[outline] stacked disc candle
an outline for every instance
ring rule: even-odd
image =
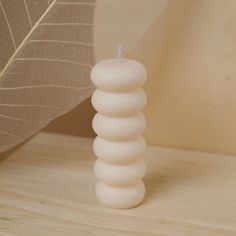
[[[94,66],[91,72],[91,79],[93,83],[97,88],[92,96],[92,103],[97,112],[93,120],[93,128],[97,136],[94,141],[93,146],[94,153],[97,157],[94,167],[94,172],[98,180],[96,187],[96,194],[99,201],[105,205],[114,208],[128,208],[133,207],[142,202],[145,192],[145,188],[142,179],[145,173],[146,166],[142,156],[146,146],[145,141],[142,135],[146,127],[146,121],[144,115],[140,112],[146,104],[146,96],[141,87],[146,80],[147,74],[145,67],[137,61],[125,59],[112,59],[102,61]]]

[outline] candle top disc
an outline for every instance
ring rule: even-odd
[[[105,60],[100,62],[93,67],[91,73],[91,79],[93,83],[98,89],[111,92],[119,92],[126,91],[139,88],[143,85],[146,80],[147,76],[147,72],[145,68],[142,64],[137,61],[133,60],[125,59],[115,59]]]

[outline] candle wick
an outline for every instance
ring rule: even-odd
[[[122,44],[118,44],[117,49],[117,58],[120,62],[123,56],[123,45]]]

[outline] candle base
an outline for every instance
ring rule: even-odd
[[[128,208],[132,208],[138,205],[143,201],[145,193],[145,187],[142,181],[140,181],[134,185],[126,187],[113,187],[105,184],[99,181],[96,185],[96,195],[99,201],[104,205],[111,208],[124,209]]]

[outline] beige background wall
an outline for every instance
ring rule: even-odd
[[[148,104],[145,111],[148,122],[148,127],[145,135],[148,142],[153,144],[215,152],[236,153],[236,52],[236,0],[170,0],[167,6],[163,11],[160,18],[154,23],[146,35],[128,57],[138,59],[148,68],[149,76],[145,89],[148,95]],[[67,115],[53,122],[46,130],[83,135],[93,135],[90,124],[94,112],[89,103],[85,102]]]
[[[138,52],[142,59],[149,69],[149,80],[145,88],[149,97],[149,103],[146,110],[149,123],[146,135],[148,142],[167,146],[182,147],[207,151],[231,153],[236,153],[236,53],[236,0],[230,0],[225,1],[219,0],[175,0],[170,1],[161,18],[152,27],[160,29],[161,33],[151,29],[148,36],[138,45],[136,52]],[[154,45],[160,44],[162,48],[154,47],[144,47],[144,45]],[[150,64],[148,58],[151,57],[151,61],[156,61],[156,64]]]

